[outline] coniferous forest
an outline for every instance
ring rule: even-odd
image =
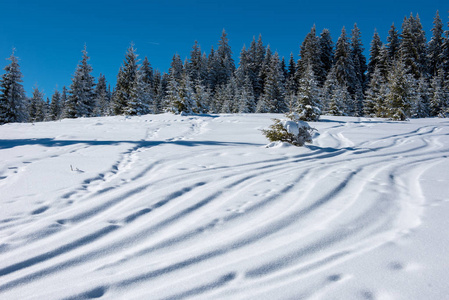
[[[390,29],[385,44],[381,40],[378,33],[374,32],[369,48],[369,58],[365,57],[360,31],[356,24],[350,31],[343,28],[335,43],[327,29],[318,34],[314,25],[300,46],[299,61],[293,53],[287,59],[272,51],[269,45],[265,45],[261,36],[252,40],[249,47],[241,48],[238,65],[234,60],[227,35],[224,29],[217,47],[206,54],[195,40],[189,57],[183,61],[178,54],[173,56],[168,73],[155,72],[146,56],[141,60],[133,45],[129,47],[118,73],[115,87],[111,88],[104,75],[93,78],[86,45],[82,53],[82,58],[72,75],[72,83],[46,98],[38,88],[33,89],[31,97],[27,97],[22,84],[22,73],[13,50],[0,81],[0,124],[12,122],[35,122],[72,118],[117,115],[138,115],[168,112],[179,113],[274,113],[297,112],[307,121],[316,121],[321,114],[348,116],[382,117],[398,120],[427,117],[449,117],[449,30],[444,30],[443,23],[437,11],[433,22],[432,35],[428,42],[418,15],[405,17],[400,29],[393,24]]]

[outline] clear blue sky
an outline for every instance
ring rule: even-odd
[[[56,87],[60,90],[63,85],[69,86],[75,69],[82,56],[81,51],[86,43],[95,78],[102,72],[111,86],[115,85],[117,73],[130,43],[134,43],[140,58],[147,56],[154,69],[167,71],[173,55],[178,52],[183,59],[187,57],[196,39],[204,52],[209,53],[211,46],[216,46],[223,29],[227,32],[236,62],[244,44],[249,45],[253,37],[262,34],[263,41],[288,60],[291,52],[299,59],[299,45],[315,23],[319,34],[325,28],[329,29],[335,44],[343,26],[350,32],[355,22],[361,30],[366,54],[376,27],[384,43],[392,22],[400,29],[404,16],[419,13],[427,38],[430,39],[433,19],[438,9],[447,31],[449,2],[440,0],[392,0],[364,1],[346,0],[336,1],[252,0],[248,1],[242,0],[215,1],[205,0],[186,1],[104,0],[71,0],[0,0],[0,59],[1,75],[14,46],[24,77],[24,87],[29,96],[36,85],[50,98]]]

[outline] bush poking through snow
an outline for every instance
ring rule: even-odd
[[[304,146],[305,143],[312,143],[312,132],[317,129],[310,127],[308,123],[304,121],[300,120],[300,116],[296,113],[292,113],[285,116],[289,119],[273,119],[274,123],[270,127],[270,129],[266,130],[262,130],[263,134],[272,142],[286,142],[296,146]]]

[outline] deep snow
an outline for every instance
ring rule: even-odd
[[[31,124],[9,124],[0,126],[0,299],[183,299],[187,298],[212,299],[447,299],[449,292],[449,196],[449,119],[418,119],[407,122],[396,122],[379,119],[322,116],[322,121],[309,124],[318,129],[312,145],[300,148],[282,144],[277,147],[266,148],[267,141],[260,131],[273,123],[270,119],[281,115],[243,115],[179,116],[165,114],[137,117],[113,117],[69,120]]]

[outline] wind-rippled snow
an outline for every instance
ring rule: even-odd
[[[0,127],[0,299],[371,299],[445,299],[449,295],[447,250],[449,246],[449,121],[445,119],[418,119],[405,122],[396,122],[378,119],[322,116],[321,122],[309,123],[317,129],[313,144],[306,147],[264,147],[268,143],[260,131],[272,124],[271,118],[283,116],[266,114],[183,116],[165,114],[137,117],[112,117],[68,120],[31,124],[7,124]]]

